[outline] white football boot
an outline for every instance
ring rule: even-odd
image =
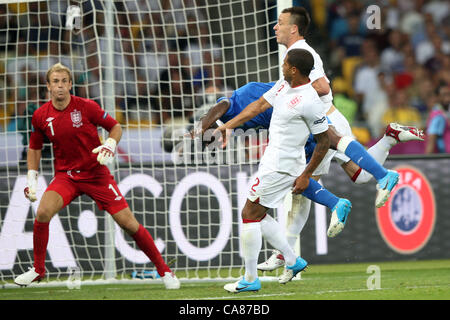
[[[167,290],[168,289],[179,289],[180,287],[180,282],[176,275],[171,272],[165,272],[165,274],[162,278],[164,284]]]
[[[375,204],[377,208],[379,208],[383,206],[387,201],[392,191],[399,181],[399,173],[395,171],[391,170],[388,170],[386,176],[381,179],[378,181],[376,186],[377,192]]]
[[[278,279],[279,284],[285,284],[290,281],[299,273],[304,270],[308,267],[308,265],[307,261],[300,257],[297,257],[295,264],[291,266],[286,266],[282,274]]]
[[[14,279],[14,283],[20,286],[27,286],[36,281],[39,283],[44,276],[42,273],[42,275],[36,272],[34,267],[30,267],[28,271],[20,275]]]
[[[397,123],[391,123],[386,127],[385,134],[387,136],[389,136],[393,138],[398,142],[405,142],[415,140],[419,141],[423,141],[424,139],[424,134],[423,130],[419,130],[418,128],[411,126],[404,126]]]
[[[269,259],[262,263],[258,264],[257,269],[261,271],[272,271],[284,266],[285,265],[285,261],[283,256],[280,251],[277,250],[273,250],[272,254],[269,258]]]
[[[249,282],[245,280],[245,276],[243,278],[234,283],[231,283],[224,285],[224,289],[229,292],[232,293],[237,293],[247,291],[253,291],[255,292],[261,289],[261,283],[258,277],[253,282]]]
[[[329,227],[327,233],[328,237],[334,237],[342,231],[345,226],[346,221],[352,207],[352,205],[350,201],[346,199],[340,198],[338,202],[332,210],[332,213]]]

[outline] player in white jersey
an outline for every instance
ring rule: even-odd
[[[319,55],[306,41],[304,37],[310,23],[309,13],[303,7],[292,7],[283,10],[279,17],[278,22],[274,27],[277,42],[287,48],[286,54],[291,50],[301,48],[310,52],[314,59],[314,66],[309,76],[314,87],[324,104],[327,116],[331,122],[330,131],[334,131],[337,138],[330,141],[331,147],[335,146],[337,150],[329,150],[323,161],[314,173],[312,178],[318,180],[321,175],[328,173],[331,160],[335,159],[347,173],[356,172],[353,176],[352,180],[368,181],[373,175],[377,181],[377,189],[376,206],[381,207],[387,200],[391,191],[398,182],[398,173],[383,168],[379,164],[383,164],[389,153],[390,148],[399,141],[414,140],[424,140],[422,135],[406,130],[401,130],[402,137],[389,135],[388,134],[379,141],[376,148],[372,148],[369,153],[370,156],[361,163],[356,164],[350,160],[349,155],[356,159],[365,152],[352,137],[351,127],[346,119],[335,107],[332,102],[333,97],[331,89],[323,68],[323,63]],[[308,217],[311,204],[310,200],[300,195],[295,195],[292,200],[292,207],[298,209],[290,212],[294,214],[288,219],[287,234],[290,245],[294,245]],[[284,265],[283,256],[275,250],[271,257],[265,262],[257,266],[261,270],[268,271],[273,270]],[[281,84],[280,80],[265,96],[267,100],[271,95],[275,95]],[[335,236],[342,230],[343,224],[337,223],[334,232],[328,233],[329,236]],[[366,170],[359,170],[358,165],[363,168]]]
[[[283,253],[286,263],[287,275],[284,279],[280,279],[280,283],[285,283],[289,281],[297,274],[306,268],[307,262],[296,254],[288,243],[284,232],[276,220],[265,213],[270,208],[275,208],[294,185],[292,192],[299,193],[304,191],[312,174],[325,155],[329,147],[328,126],[323,106],[316,92],[311,85],[308,75],[313,65],[313,56],[306,50],[298,49],[290,52],[286,57],[283,64],[284,83],[263,109],[250,105],[237,116],[218,128],[217,131],[223,132],[237,127],[273,106],[273,112],[269,130],[269,143],[260,162],[254,185],[250,188],[248,198],[242,212],[243,225],[241,236],[241,242],[245,267],[245,275],[241,280],[225,285],[224,289],[230,292],[257,291],[262,287],[257,272],[257,262],[262,243],[262,235],[266,238],[273,247],[278,249]],[[318,144],[307,166],[304,147],[311,132],[316,139]],[[224,135],[224,145],[226,145],[226,135]]]

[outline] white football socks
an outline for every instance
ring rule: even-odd
[[[261,221],[261,230],[264,237],[275,249],[279,250],[283,254],[285,261],[287,265],[291,265],[295,264],[297,256],[288,242],[286,237],[285,232],[281,227],[279,223],[269,215],[266,215]]]
[[[394,138],[384,135],[379,141],[367,150],[367,151],[376,161],[382,165],[384,164],[389,154],[391,148],[397,144],[397,142]],[[363,184],[369,182],[374,176],[364,170],[362,170],[355,181],[356,184]]]
[[[287,215],[287,239],[289,244],[291,248],[294,248],[297,240],[300,234],[308,219],[310,211],[311,205],[311,200],[301,195],[292,195],[292,205],[291,209]]]
[[[255,281],[258,276],[257,267],[258,257],[262,247],[262,243],[261,222],[252,222],[250,223],[243,223],[241,233],[241,244],[243,257],[245,265],[245,274],[244,276],[246,281],[251,282]]]

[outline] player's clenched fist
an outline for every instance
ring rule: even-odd
[[[28,170],[27,179],[27,185],[24,190],[25,197],[31,201],[32,202],[37,201],[36,194],[37,180],[38,176],[38,172],[35,170]]]
[[[112,138],[108,138],[103,145],[99,146],[91,151],[96,154],[98,153],[97,160],[100,164],[105,165],[106,165],[112,162],[115,152],[117,141]]]

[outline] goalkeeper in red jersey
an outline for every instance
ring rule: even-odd
[[[154,264],[167,289],[179,289],[180,282],[164,261],[149,232],[137,221],[120,191],[106,164],[112,162],[117,144],[122,136],[122,129],[119,123],[109,115],[94,101],[71,95],[72,81],[71,70],[59,63],[52,66],[47,73],[47,86],[51,99],[35,111],[32,118],[32,131],[27,156],[28,174],[26,187],[24,191],[26,197],[32,202],[36,200],[36,190],[39,164],[44,137],[48,137],[53,146],[54,156],[55,175],[41,198],[36,214],[33,231],[34,266],[14,280],[16,284],[23,286],[42,279],[45,274],[45,260],[49,234],[49,223],[53,216],[79,196],[85,194],[92,198],[100,209],[111,214],[115,222],[135,240],[138,246]],[[97,130],[98,125],[109,132],[109,136],[102,146]]]

